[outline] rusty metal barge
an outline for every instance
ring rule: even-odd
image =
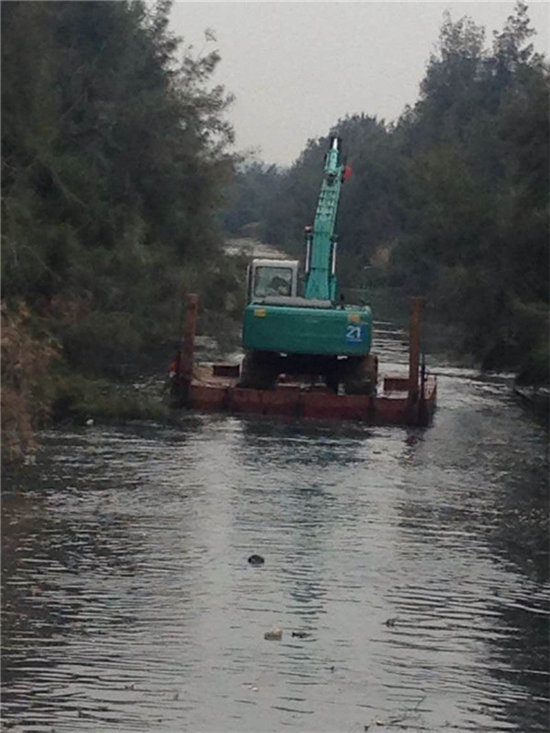
[[[408,372],[400,374],[378,372],[375,389],[369,394],[339,394],[331,390],[312,375],[299,378],[281,375],[273,389],[254,389],[239,386],[240,365],[227,363],[195,364],[194,345],[199,296],[188,295],[184,333],[181,349],[171,371],[172,382],[171,389],[173,406],[202,411],[213,411],[237,414],[257,414],[299,419],[342,420],[360,421],[370,425],[409,425],[426,426],[430,424],[436,407],[437,389],[436,377],[428,373],[420,353],[421,316],[423,301],[420,297],[411,299],[409,334],[409,359]]]

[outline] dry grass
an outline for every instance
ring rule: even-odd
[[[36,449],[35,429],[49,417],[49,402],[40,395],[41,388],[46,378],[51,361],[59,351],[52,338],[37,336],[32,333],[30,313],[26,305],[19,303],[10,307],[3,301],[1,307],[1,370],[2,380],[1,403],[2,446],[4,459],[9,461],[19,458]]]

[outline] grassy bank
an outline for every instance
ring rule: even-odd
[[[72,421],[80,425],[91,419],[99,421],[132,420],[167,420],[173,417],[168,404],[166,382],[170,364],[180,344],[184,321],[186,292],[198,292],[200,300],[198,333],[212,338],[209,358],[217,358],[220,352],[229,352],[238,345],[244,297],[245,258],[219,255],[207,270],[186,268],[183,289],[165,293],[164,298],[147,306],[136,299],[136,307],[125,311],[94,308],[80,296],[58,296],[29,305],[20,301],[2,303],[2,410],[3,460],[18,460],[37,447],[36,434],[42,427],[61,421]]]

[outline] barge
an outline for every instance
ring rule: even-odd
[[[286,418],[361,421],[370,425],[429,425],[436,407],[437,393],[437,379],[427,371],[420,353],[422,298],[411,298],[409,334],[409,360],[408,371],[402,374],[377,372],[376,383],[370,394],[342,394],[333,392],[315,375],[288,376],[281,374],[272,389],[257,389],[240,386],[241,364],[228,363],[196,364],[194,354],[194,344],[198,307],[198,295],[188,295],[184,333],[181,349],[171,369],[171,393],[173,406],[194,410],[277,416]]]

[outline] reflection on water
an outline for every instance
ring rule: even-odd
[[[4,476],[2,601],[3,719],[17,731],[330,731],[399,730],[546,731],[548,718],[548,592],[546,435],[523,415],[498,379],[483,380],[470,373],[452,370],[439,374],[441,402],[432,429],[369,428],[355,424],[309,424],[223,416],[186,416],[178,428],[154,425],[49,431],[36,464]],[[264,641],[264,632],[277,625],[284,630],[281,642]],[[254,551],[266,557],[265,566],[251,568],[246,559]]]

